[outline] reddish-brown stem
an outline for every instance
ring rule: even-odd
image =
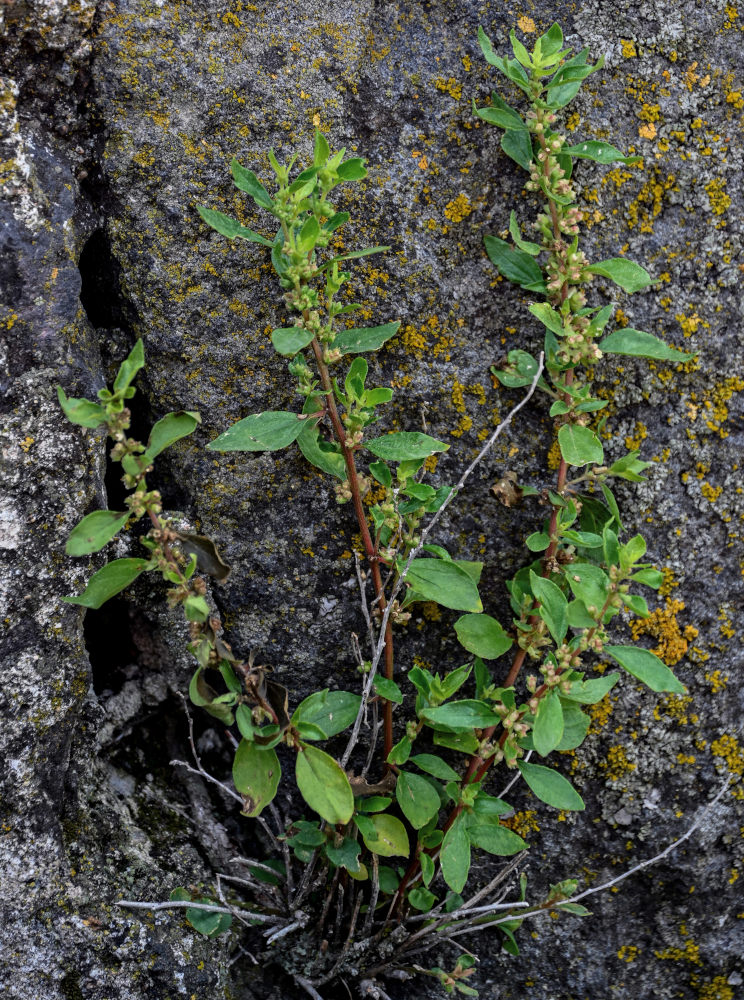
[[[334,433],[342,449],[352,501],[360,530],[366,557],[371,570],[375,594],[381,616],[387,607],[380,568],[375,546],[370,533],[362,501],[353,448],[348,445],[345,431],[338,412],[333,394],[333,388],[328,368],[323,359],[322,348],[318,341],[314,338],[312,346],[324,392],[325,407],[332,425]],[[384,755],[386,759],[392,749],[393,743],[392,702],[383,699],[383,725]],[[394,654],[392,626],[388,619],[385,631],[385,641],[384,658],[386,678],[393,680],[394,664]]]

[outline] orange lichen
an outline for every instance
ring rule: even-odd
[[[634,639],[638,639],[641,635],[648,634],[657,640],[658,644],[653,650],[668,666],[672,666],[680,661],[687,651],[689,643],[687,639],[696,637],[681,630],[676,618],[677,614],[683,610],[685,606],[682,601],[667,598],[664,608],[657,608],[648,618],[632,620],[630,626]]]

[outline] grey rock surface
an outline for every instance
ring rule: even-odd
[[[3,619],[0,985],[12,1000],[287,997],[297,990],[237,951],[238,937],[206,942],[176,915],[130,913],[114,907],[116,899],[163,900],[176,885],[207,886],[235,852],[261,852],[260,831],[234,815],[231,805],[168,763],[189,753],[181,704],[191,669],[179,622],[165,610],[162,587],[146,582],[96,615],[63,603],[104,560],[67,560],[63,541],[81,516],[117,496],[100,436],[64,423],[54,396],[58,382],[72,395],[93,395],[140,336],[149,362],[140,383],[137,431],[170,409],[199,408],[204,421],[197,435],[168,454],[157,472],[167,506],[216,539],[234,568],[230,580],[212,593],[237,651],[257,650],[297,702],[319,683],[348,688],[358,683],[349,649],[349,632],[361,630],[351,554],[352,515],[295,452],[216,456],[203,447],[239,416],[293,406],[291,382],[267,335],[285,319],[269,265],[258,246],[235,246],[205,228],[195,209],[197,202],[244,214],[245,223],[261,230],[268,224],[234,192],[227,168],[233,155],[268,180],[265,151],[310,153],[314,123],[369,162],[370,177],[349,196],[348,246],[390,243],[391,253],[356,268],[356,291],[374,324],[401,318],[401,334],[376,357],[375,376],[397,389],[388,427],[429,430],[453,444],[434,475],[452,483],[478,448],[478,433],[504,414],[517,396],[494,387],[487,369],[512,347],[538,348],[539,332],[522,295],[497,278],[482,249],[482,236],[505,229],[512,206],[525,222],[534,210],[516,165],[500,153],[496,131],[474,121],[469,105],[498,87],[476,44],[479,23],[501,49],[514,22],[529,34],[559,19],[570,43],[607,59],[567,114],[572,136],[605,139],[644,156],[644,169],[577,167],[590,222],[586,250],[596,260],[622,252],[660,275],[660,286],[619,302],[628,324],[700,353],[699,363],[680,369],[631,361],[598,365],[594,380],[609,397],[613,433],[636,444],[654,465],[648,483],[620,490],[627,531],[642,530],[667,578],[648,637],[689,688],[689,697],[657,697],[628,681],[594,717],[595,735],[564,764],[587,801],[586,813],[557,815],[520,793],[515,824],[531,841],[531,891],[570,876],[598,885],[660,851],[687,829],[729,773],[742,775],[743,438],[742,223],[743,14],[731,3],[594,2],[529,4],[508,10],[475,2],[287,2],[120,0],[116,4],[43,0],[3,7],[0,312],[3,459],[0,540]],[[744,800],[738,783],[679,851],[591,902],[593,918],[545,920],[521,931],[519,961],[500,951],[496,937],[471,942],[482,958],[477,983],[483,997],[733,1000],[742,981]],[[436,538],[460,558],[484,559],[488,611],[505,616],[504,582],[524,560],[523,538],[540,524],[536,508],[504,509],[488,489],[508,469],[542,484],[552,429],[545,404],[537,401],[470,483],[468,496],[446,517]],[[459,662],[451,631],[416,617],[399,645],[402,664],[418,655],[442,668]],[[201,751],[216,769],[227,766],[222,733],[197,720]],[[387,983],[392,997],[440,995],[423,979],[414,988]]]

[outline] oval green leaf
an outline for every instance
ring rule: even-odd
[[[671,347],[655,336],[646,332],[628,328],[623,328],[610,334],[601,341],[598,346],[605,353],[646,358],[680,363],[692,360],[696,355]]]
[[[644,268],[632,261],[621,258],[610,258],[587,267],[589,272],[608,278],[621,287],[625,292],[632,293],[654,284],[654,280]]]
[[[469,574],[463,569],[451,561],[423,558],[412,560],[405,579],[412,587],[420,600],[431,601],[452,609],[477,613],[482,612],[482,606],[476,585]]]
[[[336,335],[333,341],[332,348],[341,350],[343,354],[365,353],[378,350],[397,333],[400,326],[400,320],[371,328],[358,328],[343,330]]]
[[[470,842],[466,827],[466,817],[461,813],[447,832],[442,843],[440,858],[441,869],[444,880],[450,889],[456,893],[460,893],[464,887],[466,883],[471,861]]]
[[[197,210],[204,221],[212,228],[222,235],[230,239],[237,237],[269,247],[273,247],[272,241],[248,228],[243,226],[235,219],[219,211],[211,209],[201,205],[197,205]]]
[[[265,451],[282,449],[297,439],[306,424],[297,414],[285,411],[267,411],[249,416],[237,422],[215,440],[207,445],[209,449],[221,452],[234,451]]]
[[[640,680],[652,690],[659,693],[664,692],[686,694],[686,689],[669,668],[652,652],[643,648],[627,646],[605,646],[604,651],[614,658],[628,673]]]
[[[442,759],[432,754],[419,754],[410,757],[409,760],[419,768],[429,774],[442,780],[449,781],[459,781],[460,777],[454,769]]]
[[[66,602],[79,605],[93,609],[98,609],[108,600],[128,587],[148,565],[148,560],[140,558],[125,558],[110,562],[92,576],[83,594],[76,596],[66,596],[61,599]]]
[[[331,692],[327,689],[309,695],[296,709],[291,720],[294,725],[300,723],[313,725],[323,732],[325,738],[330,738],[341,732],[354,722],[357,716],[361,702],[361,696],[349,692],[341,691]]]
[[[562,706],[557,692],[554,688],[544,697],[540,699],[532,733],[534,746],[536,750],[543,758],[558,747],[563,735],[564,723]]]
[[[106,421],[106,412],[103,406],[85,398],[68,398],[61,386],[57,386],[57,394],[60,405],[68,420],[73,423],[88,428],[95,428]]]
[[[507,635],[498,621],[486,614],[467,614],[457,620],[454,627],[459,642],[468,651],[484,659],[496,659],[509,649],[513,643],[512,639]]]
[[[242,739],[237,749],[232,768],[233,781],[236,789],[244,798],[243,816],[256,817],[275,797],[281,775],[281,768],[274,749],[265,749],[252,742]]]
[[[396,784],[396,797],[401,810],[414,829],[420,829],[431,819],[438,814],[441,805],[439,796],[428,780],[419,775],[400,772]]]
[[[367,442],[367,448],[377,457],[386,461],[403,461],[424,459],[436,453],[447,451],[450,446],[421,432],[394,432]]]
[[[540,800],[557,809],[569,811],[579,811],[585,808],[584,802],[568,780],[558,772],[550,768],[518,760],[517,766],[530,789]]]
[[[124,513],[106,510],[99,510],[88,515],[71,531],[66,544],[66,554],[72,556],[80,556],[99,551],[110,541],[125,524],[130,516],[129,512]]]
[[[454,731],[468,732],[474,729],[482,729],[497,725],[500,721],[500,717],[492,711],[486,703],[474,700],[463,700],[449,703],[432,708],[425,708],[420,711],[420,717],[430,724]]]
[[[398,818],[385,813],[367,816],[362,836],[366,846],[374,854],[386,857],[398,856],[408,858],[410,851],[408,836],[403,824]]]
[[[326,753],[312,746],[302,746],[297,754],[296,771],[296,778],[299,789],[307,804],[325,820],[333,825],[349,822],[354,811],[353,793],[346,774],[337,762]]]
[[[559,428],[558,438],[561,454],[565,461],[570,465],[578,467],[589,464],[602,464],[604,457],[603,446],[595,434],[588,428],[578,424],[564,424]]]
[[[526,848],[527,844],[520,836],[497,822],[477,822],[476,817],[472,817],[467,828],[468,837],[472,846],[476,847],[498,856],[511,856]]]
[[[289,328],[281,328],[273,330],[271,334],[272,343],[276,351],[283,356],[292,357],[312,342],[314,336],[313,332],[304,329],[300,327],[291,327]]]
[[[608,143],[594,140],[590,140],[574,146],[563,148],[561,152],[576,158],[586,158],[602,164],[609,164],[615,162],[621,162],[628,165],[632,165],[642,162],[642,158],[637,156],[627,156],[615,147]]]
[[[202,419],[197,411],[177,411],[168,414],[155,423],[151,430],[146,450],[139,460],[143,468],[151,464],[158,455],[178,440],[192,434]]]

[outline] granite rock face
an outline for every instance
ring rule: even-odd
[[[245,224],[270,233],[269,223],[235,193],[227,168],[233,155],[268,181],[266,149],[309,155],[314,125],[369,162],[369,179],[350,194],[347,246],[388,243],[393,250],[355,269],[355,292],[374,324],[401,318],[401,334],[376,357],[375,375],[397,389],[388,426],[428,430],[452,443],[433,480],[453,482],[516,395],[494,387],[487,369],[513,347],[539,348],[539,332],[522,295],[497,278],[482,249],[482,237],[505,229],[512,207],[525,222],[534,210],[516,165],[499,151],[497,131],[475,121],[469,106],[497,85],[476,44],[479,23],[501,49],[514,22],[528,35],[559,19],[569,42],[607,60],[566,114],[572,136],[607,140],[644,157],[643,169],[578,165],[592,259],[624,254],[647,265],[661,283],[631,299],[616,295],[625,323],[700,354],[698,365],[601,362],[594,379],[609,399],[612,431],[655,463],[648,482],[620,490],[627,530],[643,530],[666,582],[645,635],[688,687],[689,697],[658,697],[628,682],[594,713],[594,736],[562,764],[587,799],[585,814],[556,815],[521,793],[515,825],[532,843],[529,877],[533,892],[570,875],[598,885],[654,855],[686,830],[729,773],[742,774],[742,571],[744,384],[742,305],[742,14],[730,3],[534,3],[508,12],[478,2],[253,2],[40,2],[5,6],[0,84],[2,217],[0,364],[4,486],[0,509],[3,622],[0,974],[4,995],[20,1000],[289,996],[297,989],[235,952],[235,940],[205,941],[175,915],[131,913],[114,907],[116,899],[164,900],[176,885],[207,886],[235,852],[262,852],[261,834],[197,781],[168,763],[189,753],[181,701],[191,669],[181,626],[166,610],[161,587],[141,581],[126,598],[88,616],[59,598],[80,589],[102,559],[70,561],[64,554],[65,535],[84,514],[117,498],[101,438],[62,420],[54,389],[92,396],[140,336],[147,352],[134,430],[174,408],[200,409],[200,432],[167,455],[157,473],[167,506],[218,541],[234,572],[212,595],[238,651],[256,649],[297,701],[318,685],[356,685],[348,635],[362,628],[355,589],[352,515],[295,452],[216,456],[203,446],[240,416],[293,406],[291,381],[267,336],[286,317],[262,248],[226,242],[201,224],[196,203],[243,213]],[[516,961],[483,936],[477,985],[485,998],[640,997],[734,1000],[743,979],[742,785],[734,785],[688,842],[665,860],[591,901],[593,918],[539,921],[521,933],[522,958]],[[461,558],[484,559],[488,610],[505,615],[504,582],[524,560],[522,538],[539,525],[540,511],[499,507],[488,487],[511,468],[526,482],[543,483],[552,429],[546,406],[538,400],[479,472],[435,539]],[[400,641],[401,663],[419,655],[441,668],[459,663],[451,631],[416,617]],[[223,735],[197,719],[200,751],[217,770],[226,766]],[[139,554],[133,540],[115,544],[116,555]],[[424,979],[410,995],[439,995]]]

